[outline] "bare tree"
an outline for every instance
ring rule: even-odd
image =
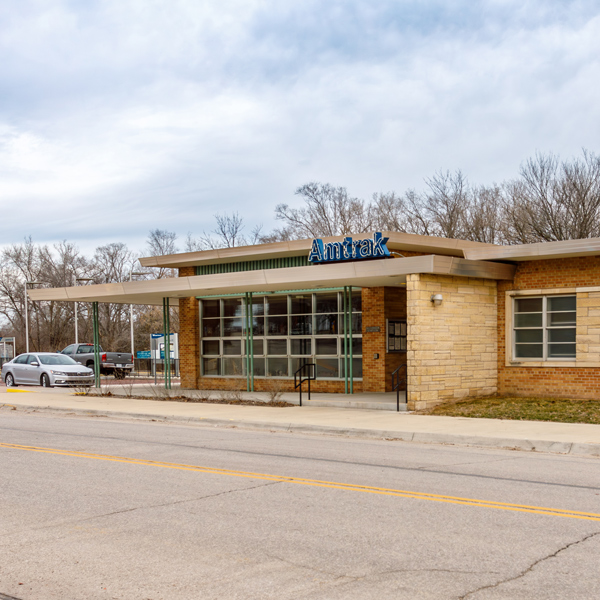
[[[556,155],[538,153],[522,165],[519,179],[509,182],[505,186],[507,221],[506,239],[511,243],[519,242],[552,241],[574,239],[582,239],[600,236],[600,157],[584,149],[581,157],[562,162]]]
[[[254,244],[265,241],[261,235],[262,225],[259,225],[252,229],[250,234],[247,238],[243,232],[245,226],[243,218],[236,211],[230,215],[226,213],[214,215],[216,222],[216,228],[209,233],[204,232],[198,239],[194,238],[189,232],[186,239],[186,251],[207,250],[221,248],[229,248]]]
[[[312,237],[344,235],[350,233],[362,232],[371,230],[373,225],[373,215],[363,200],[349,197],[346,188],[311,182],[296,189],[296,194],[303,199],[305,205],[301,208],[292,208],[286,204],[277,205],[275,212],[276,218],[284,223],[285,235],[292,239]]]

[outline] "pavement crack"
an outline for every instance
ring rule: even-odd
[[[568,543],[556,550],[556,551],[538,559],[532,563],[525,569],[516,575],[489,585],[482,586],[465,594],[458,597],[458,600],[464,600],[484,590],[496,588],[504,584],[512,582],[524,577],[535,569],[536,566],[548,560],[556,557],[563,552],[572,547],[580,544],[600,534],[600,530],[586,535],[580,539]]]
[[[282,481],[273,481],[249,487],[239,488],[193,498],[172,501],[164,503],[147,505],[121,509],[107,513],[99,514],[76,520],[45,525],[28,529],[27,531],[42,531],[46,529],[50,529],[74,525],[121,514],[143,510],[172,506],[204,500],[235,493],[247,491],[283,483]],[[11,536],[22,532],[3,533],[1,537]]]
[[[263,555],[271,559],[279,561],[291,566],[298,568],[307,570],[324,575],[332,576],[336,582],[341,579],[348,579],[346,580],[356,581],[361,579],[363,577],[340,574],[322,569],[319,569],[315,567],[298,562],[295,562],[281,557],[266,553]]]

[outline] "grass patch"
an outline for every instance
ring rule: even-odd
[[[485,397],[468,399],[450,402],[438,405],[430,409],[418,411],[419,414],[461,417],[540,421],[600,424],[600,400],[591,400],[560,398],[514,397]]]

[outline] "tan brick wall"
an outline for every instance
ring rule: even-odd
[[[496,282],[491,280],[433,275],[414,274],[407,277],[408,365],[408,409],[419,409],[434,405],[445,400],[471,396],[494,394],[497,389],[497,293]],[[431,294],[442,293],[443,299],[441,306],[434,306],[430,300]]]
[[[512,325],[507,319],[504,301],[498,315],[498,365],[499,393],[505,395],[587,398],[600,398],[600,290],[583,291],[575,289],[600,286],[600,257],[575,257],[577,258],[531,261],[519,263],[513,281],[498,282],[498,295],[503,299],[508,291],[538,290],[542,293],[552,293],[556,290],[567,290],[577,294],[577,360],[567,367],[550,364],[533,366],[507,364],[506,337],[506,327]]]

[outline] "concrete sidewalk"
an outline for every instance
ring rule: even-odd
[[[409,441],[417,442],[512,449],[590,456],[600,456],[600,425],[462,418],[418,415],[404,412],[339,408],[330,406],[299,406],[280,408],[265,406],[252,406],[135,399],[125,397],[77,396],[63,390],[19,387],[17,391],[0,386],[0,411],[12,410],[39,411],[84,416],[101,416],[173,422],[222,427],[236,427],[248,429]]]

